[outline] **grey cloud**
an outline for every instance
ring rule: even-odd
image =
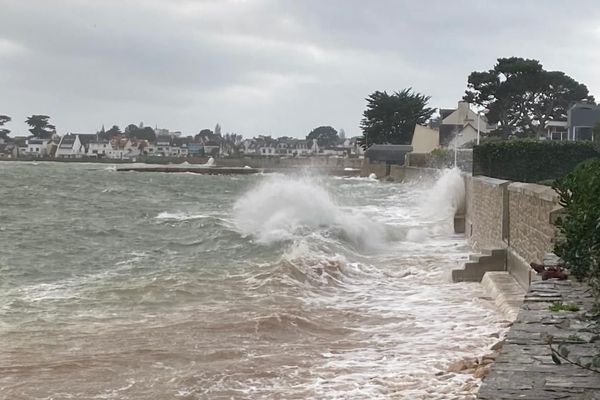
[[[344,128],[349,135],[359,134],[358,124],[364,105],[364,97],[375,90],[395,90],[409,86],[432,96],[432,106],[452,106],[464,92],[467,76],[471,71],[490,68],[497,57],[516,55],[540,59],[548,69],[561,69],[583,83],[598,97],[600,78],[594,73],[600,61],[600,12],[593,1],[489,2],[471,0],[445,1],[302,1],[251,0],[245,1],[138,0],[133,1],[37,0],[6,0],[0,18],[0,112],[13,116],[12,130],[25,134],[24,118],[31,113],[48,112],[60,131],[93,131],[103,124],[139,122],[178,129],[191,134],[220,122],[226,130],[252,135],[260,133],[303,136],[314,126],[326,124]]]

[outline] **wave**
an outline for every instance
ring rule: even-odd
[[[422,241],[426,236],[435,235],[446,235],[454,233],[454,227],[453,223],[454,217],[464,207],[465,195],[465,185],[460,169],[456,168],[442,170],[441,174],[432,187],[425,191],[420,209],[421,219],[430,225],[425,229],[418,228],[409,230],[407,237],[408,241]]]
[[[440,176],[436,181],[434,185],[427,193],[427,201],[423,204],[427,214],[438,219],[446,219],[453,218],[456,213],[464,206],[465,192],[465,185],[460,169],[456,168],[443,170]]]
[[[253,236],[258,242],[266,244],[299,238],[319,232],[326,236],[335,235],[341,239],[345,239],[362,248],[373,248],[385,242],[385,227],[361,214],[340,208],[328,192],[315,178],[271,176],[245,194],[233,206],[234,225],[238,232],[245,236]]]
[[[290,288],[299,288],[303,293],[307,288],[316,289],[334,286],[343,286],[345,282],[350,282],[349,280],[355,271],[353,265],[348,265],[345,259],[341,256],[331,257],[321,257],[313,255],[309,255],[297,257],[292,257],[288,255],[284,255],[280,260],[272,264],[263,265],[260,271],[244,279],[246,284],[253,291],[260,291],[264,289],[268,291],[274,290],[280,290],[285,287]]]
[[[210,216],[202,214],[193,214],[182,212],[166,212],[166,211],[158,214],[154,219],[162,220],[166,220],[185,221],[199,219],[210,218]]]

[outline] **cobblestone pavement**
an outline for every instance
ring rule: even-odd
[[[484,380],[477,398],[483,400],[499,399],[534,399],[538,400],[563,399],[600,399],[600,374],[569,364],[564,360],[561,365],[556,365],[552,359],[552,354],[547,342],[548,335],[552,335],[555,349],[562,342],[570,351],[568,358],[573,359],[583,356],[582,363],[591,362],[591,355],[600,354],[600,338],[591,330],[589,321],[585,321],[585,314],[591,310],[593,299],[587,287],[571,280],[560,281],[552,280],[532,282],[520,312],[508,334],[499,356],[494,362],[491,372]],[[558,300],[564,304],[576,304],[580,311],[550,311],[549,307]]]

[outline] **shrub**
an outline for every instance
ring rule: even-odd
[[[555,245],[555,253],[562,258],[577,279],[589,281],[597,300],[600,293],[600,158],[580,164],[574,171],[563,178],[556,181],[553,186],[559,195],[560,204],[567,210],[564,216],[557,219],[556,224],[562,236]]]
[[[473,175],[484,175],[497,178],[525,182],[537,182],[549,179],[557,179],[569,173],[582,161],[599,157],[600,155],[591,142],[573,141],[546,141],[542,142],[531,140],[509,140],[496,142],[487,142],[474,147],[473,158]]]

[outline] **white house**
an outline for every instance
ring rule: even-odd
[[[63,136],[60,141],[57,149],[55,155],[56,158],[79,158],[83,157],[87,153],[85,148],[80,140],[79,135],[73,134],[69,134]]]
[[[94,141],[90,141],[88,144],[87,155],[92,157],[101,158],[107,158],[109,153],[112,149],[112,146],[109,141],[105,140],[98,140]]]
[[[187,152],[187,147],[184,143],[181,147],[176,145],[170,146],[169,156],[174,157],[187,157],[188,151]]]
[[[50,139],[44,139],[33,137],[27,139],[26,144],[27,146],[25,151],[25,155],[29,156],[38,157],[44,157],[48,156],[49,152],[49,148],[51,141]]]
[[[164,156],[170,156],[171,152],[171,143],[172,139],[170,135],[167,135],[161,134],[157,136],[156,141],[156,148],[155,155],[166,157]]]
[[[263,143],[259,148],[259,154],[263,156],[272,156],[277,154],[277,146],[275,143],[267,142],[268,143]]]
[[[143,153],[151,156],[155,155],[157,149],[155,145],[156,144],[150,143],[152,142],[147,142],[146,146],[143,149]]]

